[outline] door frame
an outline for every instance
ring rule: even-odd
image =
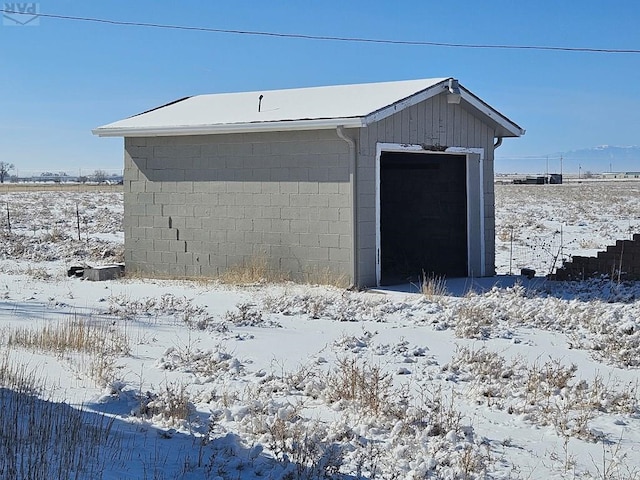
[[[397,152],[446,155],[466,155],[466,191],[467,203],[466,207],[467,215],[467,260],[468,276],[485,276],[486,272],[485,262],[486,258],[485,234],[484,175],[484,148],[449,147],[442,151],[430,151],[418,144],[406,144],[379,142],[376,145],[375,174],[375,210],[376,232],[376,250],[375,255],[376,269],[376,285],[380,287],[381,273],[381,200],[380,186],[381,178],[381,155],[386,152]],[[479,218],[475,219],[471,215],[474,198],[471,198],[470,192],[474,192],[477,187],[479,199]],[[479,162],[478,184],[472,184],[474,180],[470,174],[473,170],[473,162]],[[475,240],[471,234],[475,220],[479,221],[479,239]],[[478,247],[478,259],[474,259],[474,247]],[[479,272],[473,270],[473,264],[479,263]]]

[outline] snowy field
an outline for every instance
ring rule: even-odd
[[[640,362],[640,285],[599,280],[574,284],[503,277],[503,286],[453,295],[452,288],[433,281],[421,294],[386,291],[351,292],[330,287],[287,284],[226,285],[211,281],[166,281],[131,278],[95,283],[65,276],[67,266],[81,262],[96,264],[118,261],[122,255],[122,194],[111,192],[0,192],[0,478],[5,479],[362,479],[482,478],[561,479],[567,478],[640,479],[640,416],[638,381]],[[500,274],[516,269],[513,251],[524,257],[528,244],[540,243],[562,227],[562,255],[593,253],[619,238],[628,238],[640,218],[640,182],[532,186],[496,185],[497,265]],[[546,274],[540,249],[521,261]],[[554,244],[546,249],[556,257]]]
[[[538,274],[544,276],[550,273],[572,255],[593,256],[619,239],[630,239],[634,233],[640,233],[640,182],[628,181],[584,181],[580,183],[575,181],[562,185],[496,185],[496,268],[498,274],[519,273],[522,267],[534,268]]]

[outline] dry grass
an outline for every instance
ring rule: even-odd
[[[218,282],[222,283],[219,279],[209,276],[197,275],[199,276],[180,276],[159,272],[147,271],[131,268],[127,268],[120,279],[127,281],[154,281],[158,280],[175,281],[182,281],[188,284],[193,284],[204,287],[215,286]],[[115,263],[124,263],[124,253],[122,253],[122,257],[120,257],[120,251],[117,258],[123,258]]]
[[[52,276],[45,268],[41,267],[35,267],[30,265],[24,270],[24,274],[32,278],[40,280],[48,280],[52,278]]]
[[[394,409],[393,404],[392,379],[390,374],[384,373],[379,366],[371,366],[364,362],[360,365],[356,358],[344,358],[338,360],[336,371],[329,374],[326,381],[328,388],[327,396],[328,400],[333,402],[342,401],[350,402],[356,406],[357,410],[363,413],[374,415],[387,414]]]
[[[29,372],[24,365],[16,366],[12,364],[6,350],[0,359],[0,389],[7,388],[16,392],[21,393],[35,394],[40,392],[43,388],[42,382],[38,381],[33,371]],[[3,417],[0,414],[0,419]]]
[[[448,294],[446,287],[446,280],[443,276],[427,275],[423,270],[421,280],[419,286],[419,290],[428,300],[433,300]]]
[[[459,380],[471,382],[473,391],[489,405],[516,414],[525,414],[531,423],[543,426],[552,425],[563,438],[573,437],[591,441],[595,440],[590,424],[597,414],[603,412],[623,415],[636,414],[639,410],[638,385],[621,385],[614,378],[606,382],[597,375],[591,383],[576,378],[577,365],[565,365],[557,359],[550,359],[544,362],[536,361],[530,364],[520,357],[507,362],[503,356],[484,347],[476,350],[461,346],[456,352],[450,364],[444,366],[443,370],[452,371]]]
[[[148,392],[140,396],[140,405],[138,414],[142,416],[151,418],[175,425],[180,425],[187,421],[194,410],[194,407],[184,384],[170,384],[168,382],[159,394]]]
[[[92,323],[83,319],[76,318],[57,323],[46,325],[40,328],[20,327],[10,329],[5,333],[6,345],[10,347],[16,347],[53,354],[71,361],[82,374],[88,376],[99,386],[103,387],[116,380],[116,357],[130,354],[130,347],[127,335],[109,325]],[[73,357],[72,353],[81,355]]]
[[[158,368],[170,371],[186,371],[200,378],[209,378],[217,376],[232,369],[241,370],[241,365],[239,361],[221,347],[204,351],[187,345],[182,348],[174,347],[169,348],[157,363]]]
[[[221,283],[235,285],[246,285],[268,283],[281,283],[288,280],[289,276],[280,271],[271,267],[268,260],[265,256],[253,256],[239,264],[230,267],[221,274],[218,279]]]
[[[275,412],[269,408],[269,399],[265,397],[259,397],[259,393],[254,391],[251,398],[252,404],[250,419],[245,425],[246,431],[253,436],[260,439],[260,443],[256,444],[251,450],[250,455],[255,456],[262,454],[264,444],[274,457],[285,466],[294,467],[288,468],[286,474],[281,477],[288,480],[305,480],[333,478],[339,471],[344,459],[344,447],[333,439],[333,435],[324,422],[305,420],[301,404],[287,403],[278,405]]]
[[[281,284],[294,281],[301,284],[331,286],[343,289],[350,288],[352,284],[348,275],[343,273],[337,273],[327,267],[316,266],[305,269],[301,276],[293,279],[290,272],[286,272],[272,266],[266,256],[252,256],[247,260],[228,268],[216,277],[196,276],[179,276],[158,272],[147,272],[130,269],[126,270],[124,278],[130,280],[143,280],[147,279],[162,280],[182,280],[206,286],[218,282],[222,284],[239,286],[258,285],[269,283]]]
[[[111,430],[113,422],[102,415],[86,414],[83,410],[72,408],[66,404],[43,400],[38,397],[38,393],[44,390],[43,382],[37,382],[33,374],[25,371],[24,367],[16,367],[9,363],[6,356],[0,364],[0,404],[2,408],[0,421],[0,478],[15,480],[48,480],[54,478],[100,478],[105,467],[103,448],[115,446]]]
[[[131,298],[128,294],[108,297],[109,305],[108,313],[124,319],[145,319],[149,321],[156,321],[162,317],[173,317],[177,323],[183,323],[193,329],[204,330],[216,326],[215,322],[205,306],[194,304],[192,299],[181,296],[176,296],[170,293],[166,293],[158,297],[145,297]]]
[[[454,330],[457,337],[464,338],[487,339],[490,335],[491,330],[494,325],[493,312],[489,308],[484,305],[478,304],[472,304],[464,302],[456,306],[454,313],[455,326]]]
[[[81,318],[72,318],[66,321],[45,325],[39,329],[28,327],[15,327],[7,332],[7,345],[62,355],[68,352],[76,352],[105,355],[113,354],[126,355],[130,353],[129,341],[127,336],[119,330],[103,323],[91,322]]]
[[[247,260],[241,263],[230,267],[223,272],[218,278],[221,283],[235,285],[251,285],[269,283],[284,283],[292,280],[291,274],[274,267],[266,256],[258,255],[254,255]],[[305,284],[314,285],[325,285],[334,286],[340,288],[346,288],[352,285],[349,276],[343,273],[337,273],[328,267],[324,267],[316,265],[305,268],[301,276],[295,280]]]
[[[304,283],[311,285],[324,285],[333,286],[339,288],[347,288],[351,286],[351,282],[348,275],[343,273],[336,273],[328,267],[323,267],[315,265],[317,266],[306,269],[303,275]]]
[[[531,186],[499,184],[495,185],[496,217],[496,266],[498,273],[508,273],[511,267],[515,270],[527,267],[546,273],[558,266],[570,255],[594,255],[594,250],[600,250],[620,239],[630,238],[631,234],[640,232],[640,205],[637,201],[640,182],[595,181],[582,183],[566,183],[562,185]],[[589,229],[579,229],[579,225],[589,225]],[[511,247],[511,231],[513,231],[513,251]],[[562,256],[558,254],[562,244]]]

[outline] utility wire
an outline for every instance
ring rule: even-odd
[[[38,13],[36,14],[27,14],[46,18],[136,27],[192,31],[229,34],[311,40],[382,44],[395,45],[424,46],[458,48],[481,49],[526,50],[600,53],[623,54],[640,54],[640,49],[623,49],[555,46],[528,45],[490,44],[475,44],[386,39],[374,38],[354,37],[332,36],[262,31],[201,27],[140,22],[112,20],[108,19]],[[6,14],[26,15],[26,13],[9,10],[5,8],[0,11]]]

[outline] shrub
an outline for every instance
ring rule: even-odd
[[[327,397],[329,401],[348,401],[360,412],[373,415],[388,414],[393,410],[392,381],[390,374],[384,373],[379,366],[370,366],[365,362],[359,364],[356,358],[344,358],[338,360],[337,370],[328,374],[326,382],[327,386]]]

